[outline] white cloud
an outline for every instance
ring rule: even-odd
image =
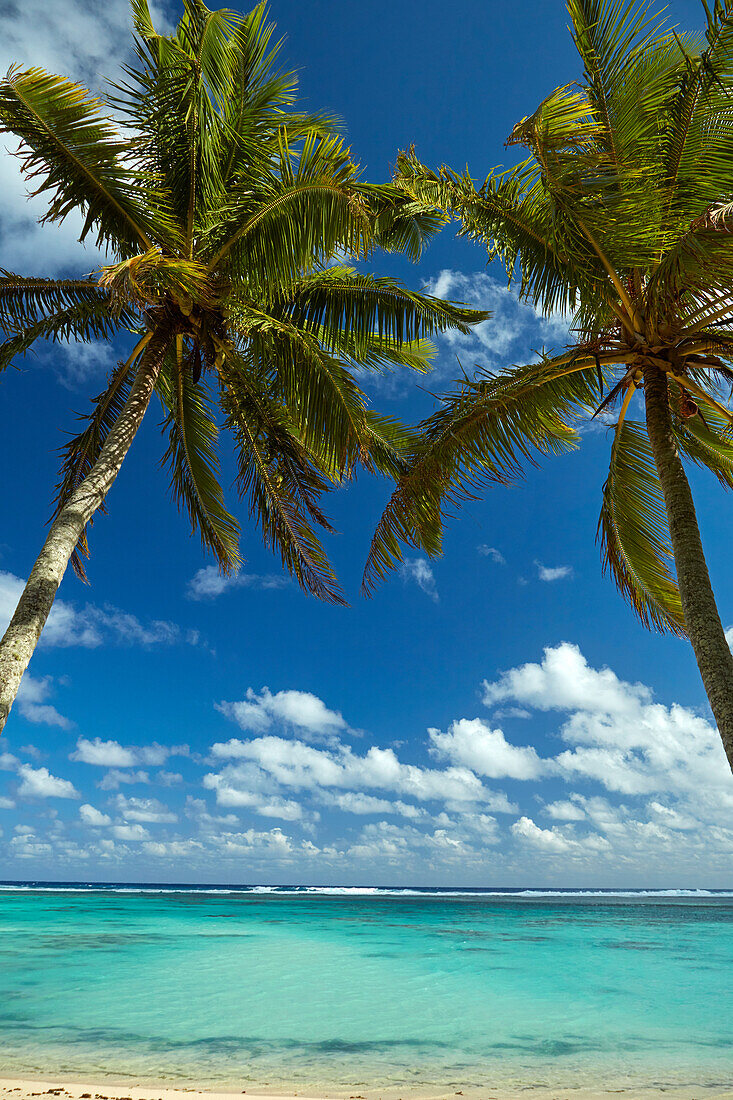
[[[171,755],[188,756],[189,749],[187,745],[179,745],[167,746],[156,743],[146,746],[123,746],[115,740],[102,741],[98,736],[92,740],[80,736],[76,749],[70,756],[71,760],[96,766],[117,769],[132,768],[139,765],[161,766]]]
[[[49,877],[49,868],[66,867],[65,877],[135,878],[140,856],[170,861],[170,874],[181,878],[236,874],[289,881],[309,874],[323,882],[378,879],[470,882],[609,883],[712,885],[726,881],[733,856],[733,790],[717,733],[704,716],[678,704],[660,705],[645,684],[626,682],[610,669],[591,667],[577,647],[566,643],[546,649],[540,661],[517,665],[483,685],[484,701],[494,708],[490,719],[458,718],[441,730],[431,729],[419,745],[403,727],[389,747],[347,742],[352,732],[342,715],[308,692],[248,692],[239,715],[249,734],[215,744],[200,783],[208,799],[187,797],[182,815],[166,803],[163,785],[173,773],[158,770],[173,752],[186,752],[186,746],[132,745],[98,737],[79,737],[74,757],[104,770],[99,788],[114,792],[101,810],[85,787],[80,798],[71,783],[34,764],[24,764],[0,742],[0,766],[17,775],[20,796],[79,798],[79,817],[41,805],[27,832],[2,841],[4,857],[29,861],[24,877]],[[497,714],[525,716],[520,744],[512,743]],[[532,744],[537,712],[543,712],[543,756]],[[193,753],[186,775],[189,783],[203,759]],[[147,783],[136,794],[126,785]],[[6,795],[15,796],[12,774]],[[68,838],[83,835],[83,846]],[[509,799],[502,780],[511,781]],[[281,821],[281,830],[263,825]]]
[[[329,710],[322,701],[312,693],[294,690],[284,690],[273,694],[265,686],[258,695],[251,687],[247,690],[245,700],[236,702],[223,702],[216,707],[219,711],[236,722],[242,729],[259,733],[270,729],[275,723],[293,727],[315,736],[329,736],[349,728],[340,712]]]
[[[97,828],[108,826],[112,824],[112,819],[108,816],[89,804],[82,804],[79,809],[79,815],[84,824]]]
[[[143,848],[146,854],[158,858],[169,859],[183,859],[188,860],[201,854],[204,850],[204,846],[200,841],[190,838],[185,840],[165,841],[145,841]]]
[[[356,842],[349,847],[347,854],[350,860],[392,864],[403,868],[414,865],[416,860],[425,860],[428,865],[440,864],[445,867],[465,868],[469,864],[479,864],[485,857],[484,847],[496,843],[496,821],[488,815],[466,815],[454,820],[443,814],[426,830],[420,830],[410,825],[389,823],[385,821],[370,823],[364,826]],[[474,847],[478,839],[479,851]]]
[[[487,557],[496,564],[502,565],[506,565],[506,560],[502,553],[497,549],[486,544],[482,544],[477,547],[478,553],[482,556]]]
[[[573,801],[567,800],[559,800],[545,805],[543,812],[552,818],[557,820],[568,821],[579,821],[584,820],[586,816],[584,811],[580,805]]]
[[[26,764],[21,764],[18,769],[21,782],[18,792],[20,797],[41,798],[53,798],[76,799],[80,796],[70,781],[51,775],[47,768],[43,767],[36,769]]]
[[[158,772],[155,778],[158,783],[166,787],[170,787],[178,785],[183,782],[183,776],[179,773],[178,773],[163,770]]]
[[[2,5],[3,34],[0,40],[0,71],[5,72],[13,63],[25,67],[38,66],[85,84],[94,91],[100,91],[105,79],[118,77],[119,66],[129,58],[132,46],[129,0],[107,0],[102,4],[89,4],[88,0],[66,0],[61,4],[40,0],[23,0]],[[36,273],[42,256],[43,274],[59,274],[72,268],[79,272],[88,272],[97,266],[103,258],[94,247],[92,233],[88,247],[80,246],[78,239],[82,226],[81,216],[74,211],[62,224],[37,224],[48,208],[43,196],[27,199],[30,186],[21,177],[17,159],[7,156],[0,157],[0,189],[4,195],[0,217],[0,241],[4,265],[22,273]],[[12,136],[4,138],[6,147],[15,151],[18,142]]]
[[[110,344],[103,341],[96,341],[88,343],[77,341],[69,341],[61,344],[55,343],[47,345],[40,353],[43,362],[48,362],[55,369],[62,385],[69,389],[76,389],[86,385],[96,379],[102,379],[115,365],[114,350]]]
[[[41,644],[45,646],[62,646],[77,645],[92,647],[99,645],[102,640],[98,632],[87,622],[83,622],[77,612],[65,601],[57,599],[54,604],[41,637]],[[23,590],[25,582],[20,578],[8,572],[0,571],[0,633],[4,632],[14,612]]]
[[[510,827],[513,835],[538,847],[555,852],[566,852],[571,846],[570,842],[554,828],[549,830],[538,827],[529,817],[522,816]]]
[[[439,597],[433,571],[427,559],[418,557],[413,559],[408,558],[404,560],[400,568],[400,574],[404,582],[414,583],[435,602],[439,601]]]
[[[146,625],[133,615],[108,605],[102,608],[89,604],[80,609],[68,602],[57,598],[51,611],[39,643],[43,647],[66,647],[77,646],[92,648],[105,644],[138,645],[149,647],[186,643],[197,645],[198,638],[195,632],[185,632],[176,624],[162,620],[154,620]],[[14,612],[25,583],[22,579],[8,572],[0,571],[0,634],[4,631]]]
[[[128,772],[118,769],[112,769],[107,773],[97,785],[102,790],[117,790],[122,785],[149,784],[150,778],[148,773],[141,770]]]
[[[541,581],[550,583],[571,576],[573,571],[571,567],[566,565],[554,567],[547,567],[539,562],[535,562],[538,572],[538,576]]]
[[[149,798],[145,799],[125,796],[119,793],[114,802],[120,815],[127,821],[143,823],[153,823],[164,824],[177,822],[178,816],[157,800]]]
[[[0,809],[5,810],[15,809],[16,804],[13,800],[9,798],[4,796],[0,796]]]
[[[306,816],[299,802],[282,796],[279,783],[256,763],[248,761],[234,766],[226,767],[221,774],[211,773],[204,777],[203,784],[205,788],[216,792],[217,804],[227,808],[247,809],[261,816],[279,818],[292,821],[301,819]]]
[[[145,840],[149,837],[149,832],[140,824],[126,824],[112,826],[111,831],[115,838],[124,841],[128,841],[137,842]]]
[[[558,732],[569,747],[554,758],[552,767],[567,778],[579,777],[602,784],[607,790],[629,795],[671,792],[717,808],[733,806],[733,792],[722,746],[716,729],[705,719],[676,703],[669,707],[654,702],[648,686],[621,681],[611,669],[591,669],[577,646],[566,643],[545,649],[542,664],[528,663],[504,673],[494,682],[484,684],[484,702],[489,705],[510,700],[540,711],[558,710],[570,713]]]
[[[46,702],[53,691],[53,679],[47,676],[42,679],[36,679],[26,673],[18,691],[17,702],[18,711],[24,719],[35,724],[42,724],[67,729],[72,728],[73,723],[65,717],[52,705]]]
[[[493,729],[479,719],[463,719],[453,722],[446,734],[431,728],[429,734],[434,752],[441,757],[468,768],[480,775],[495,779],[502,778],[512,778],[524,780],[537,779],[546,771],[546,766],[531,746],[515,746],[506,741],[503,731],[499,728]]]
[[[469,768],[452,766],[441,770],[423,768],[399,761],[394,751],[371,746],[363,756],[355,753],[350,746],[339,744],[327,749],[319,749],[301,741],[265,736],[248,741],[233,740],[212,745],[212,754],[215,758],[254,762],[259,770],[281,787],[318,793],[320,789],[377,790],[394,793],[420,801],[438,801],[450,804],[482,803],[486,808],[502,812],[513,812],[504,793],[489,791]],[[254,772],[249,768],[242,772],[237,764],[226,766],[221,773],[205,776],[204,785],[217,790],[218,799],[221,791],[252,790]]]
[[[345,812],[362,815],[397,812],[393,809],[394,804],[388,800],[357,792],[350,791],[340,794],[332,795],[332,804]]]
[[[551,347],[568,344],[570,318],[558,313],[546,318],[529,303],[520,301],[517,290],[483,272],[467,273],[446,269],[428,283],[428,292],[437,296],[465,302],[473,307],[490,311],[493,316],[473,328],[469,334],[453,332],[444,334],[442,341],[450,348],[452,360],[437,369],[444,375],[452,371],[458,376],[455,361],[456,354],[469,372],[473,364],[490,369],[504,368],[511,362],[525,363],[534,361],[537,357],[534,353],[544,346]]]
[[[197,600],[216,598],[226,591],[238,588],[244,588],[268,590],[287,588],[291,583],[288,577],[276,575],[263,575],[240,573],[227,576],[223,575],[215,565],[210,565],[198,570],[189,583],[187,592],[190,598]]]
[[[77,749],[69,755],[71,760],[97,766],[126,768],[134,766],[137,761],[133,751],[122,746],[114,740],[103,741],[97,736],[93,741],[82,737],[77,740]]]

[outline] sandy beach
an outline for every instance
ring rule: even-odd
[[[515,1090],[484,1088],[448,1092],[437,1090],[383,1089],[336,1092],[325,1090],[287,1093],[263,1086],[255,1089],[210,1090],[194,1086],[164,1087],[156,1083],[72,1082],[62,1076],[46,1080],[0,1079],[0,1097],[4,1100],[133,1100],[231,1100],[236,1096],[246,1095],[247,1100],[402,1100],[454,1100],[458,1097],[486,1100],[570,1100],[607,1100],[611,1097],[623,1096],[635,1100],[715,1100],[733,1099],[733,1085],[661,1085],[657,1087],[615,1087],[607,1089],[600,1087],[557,1088],[526,1085]]]

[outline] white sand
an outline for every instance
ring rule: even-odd
[[[591,1100],[609,1100],[613,1097],[622,1097],[626,1100],[727,1100],[733,1100],[733,1074],[730,1086],[711,1087],[677,1086],[658,1088],[615,1088],[604,1090],[602,1086],[589,1089],[585,1087],[552,1089],[544,1087],[526,1087],[512,1092],[491,1088],[466,1090],[462,1092],[418,1091],[409,1089],[395,1090],[360,1090],[338,1093],[326,1090],[285,1093],[260,1089],[246,1090],[216,1091],[193,1087],[173,1088],[152,1083],[116,1084],[112,1080],[94,1084],[72,1082],[62,1075],[45,1081],[18,1079],[0,1079],[0,1100],[230,1100],[244,1095],[249,1100],[404,1100],[456,1100],[457,1096],[470,1100]]]

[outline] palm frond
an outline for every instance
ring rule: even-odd
[[[706,48],[691,49],[679,41],[679,51],[684,55],[680,78],[667,108],[668,123],[664,140],[663,156],[665,196],[669,213],[676,218],[690,219],[731,193],[733,186],[733,168],[730,162],[729,111],[729,87],[733,71],[733,6],[729,0],[715,0],[712,10],[707,6]]]
[[[96,340],[108,341],[124,329],[136,331],[137,319],[128,309],[122,309],[118,315],[110,314],[108,297],[101,297],[96,300],[82,300],[33,320],[31,311],[27,310],[24,318],[15,331],[15,326],[9,322],[4,327],[6,332],[11,333],[5,341],[0,344],[0,372],[7,368],[15,358],[23,356],[39,341],[63,342],[68,341],[92,342]]]
[[[209,307],[216,303],[217,295],[205,266],[196,260],[164,256],[157,248],[103,268],[98,285],[108,293],[111,309],[116,313],[126,308],[143,310],[168,296],[180,303],[196,302],[198,306]]]
[[[444,211],[429,209],[411,199],[400,187],[384,185],[372,186],[362,185],[362,192],[368,196],[374,213],[374,243],[383,250],[402,253],[415,263],[420,259],[428,242],[446,223],[449,217]]]
[[[706,402],[699,392],[694,395],[701,410],[697,415],[685,415],[684,398],[690,394],[683,394],[680,384],[670,378],[669,382],[675,437],[681,452],[698,465],[711,471],[726,488],[733,488],[733,442],[730,437],[731,420],[722,416],[715,398]]]
[[[362,340],[366,351],[376,335],[385,347],[393,346],[397,350],[420,339],[449,330],[469,333],[474,325],[487,319],[490,314],[438,298],[409,291],[398,280],[358,273],[349,267],[333,267],[302,279],[284,295],[273,302],[272,313],[317,336],[329,351],[340,350],[346,332],[353,349],[352,356],[359,359],[359,345]]]
[[[686,628],[677,584],[669,565],[672,553],[666,510],[647,435],[643,427],[625,420],[617,431],[612,448],[609,474],[603,490],[603,500],[598,530],[604,567],[612,576],[620,592],[646,627],[686,635]]]
[[[511,279],[519,278],[521,295],[540,307],[544,313],[574,312],[581,297],[586,310],[594,309],[602,315],[607,306],[604,291],[608,275],[586,242],[577,254],[570,253],[559,229],[555,204],[537,187],[531,162],[524,162],[510,173],[490,175],[479,188],[466,171],[462,176],[445,167],[437,174],[422,164],[411,150],[398,158],[395,182],[428,209],[445,210],[460,220],[459,234],[485,246],[490,259],[497,257],[502,260]]]
[[[430,556],[440,553],[443,520],[447,510],[461,499],[470,499],[486,484],[504,484],[521,475],[524,463],[535,463],[541,455],[564,452],[577,446],[579,437],[568,421],[586,411],[597,398],[598,388],[595,369],[574,369],[549,363],[517,368],[471,382],[464,382],[459,389],[443,397],[439,411],[420,425],[420,439],[408,457],[409,471],[401,477],[374,534],[364,573],[364,591],[369,592],[402,558],[401,543],[424,549]]]
[[[28,278],[0,268],[0,329],[6,332],[11,331],[18,332],[50,314],[72,309],[76,306],[86,307],[109,303],[109,294],[90,279],[66,279]]]
[[[638,131],[639,121],[638,109],[635,118],[625,118],[623,109],[628,103],[627,90],[634,68],[645,55],[658,54],[660,42],[668,42],[672,36],[666,30],[662,17],[650,13],[651,4],[646,0],[568,0],[567,6],[571,21],[571,33],[584,66],[585,85],[598,123],[602,126],[607,153],[618,167],[623,163],[628,153],[629,137],[625,121]]]
[[[48,209],[43,221],[61,221],[71,212],[82,208],[85,218],[80,238],[82,242],[94,227],[97,245],[129,250],[150,249],[155,241],[168,243],[169,227],[160,210],[153,207],[151,195],[141,188],[133,170],[125,165],[132,148],[103,113],[101,103],[80,85],[36,68],[23,71],[15,68],[0,83],[0,133],[15,134],[21,141],[22,169],[27,178],[36,182],[36,193],[48,196]]]
[[[372,245],[373,221],[368,203],[359,193],[355,167],[340,139],[309,134],[302,145],[296,163],[284,129],[280,138],[278,173],[266,181],[258,195],[249,182],[230,195],[228,209],[223,209],[211,242],[210,269],[239,273],[253,285],[288,287],[341,252],[346,255],[364,255]]]
[[[243,362],[235,372],[223,371],[222,405],[237,444],[238,484],[241,495],[249,498],[251,515],[260,526],[265,544],[279,552],[284,568],[293,575],[304,590],[326,601],[341,604],[345,602],[337,583],[333,569],[313,528],[315,524],[331,529],[317,501],[328,485],[307,450],[300,441],[285,412],[264,388],[255,385],[253,375]]]
[[[213,553],[221,570],[226,574],[236,570],[241,563],[238,547],[240,527],[225,507],[223,492],[220,482],[220,466],[218,452],[218,430],[211,400],[204,386],[193,384],[190,359],[180,359],[174,352],[169,354],[164,370],[160,374],[156,388],[166,412],[163,428],[168,432],[169,442],[162,461],[171,471],[170,491],[177,504],[185,506],[190,519],[192,532],[198,530],[204,547]]]

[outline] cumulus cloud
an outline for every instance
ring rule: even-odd
[[[564,821],[579,821],[584,820],[586,816],[584,811],[580,805],[575,801],[567,800],[558,800],[544,806],[543,812],[554,819]]]
[[[414,799],[419,802],[436,801],[451,804],[482,803],[486,808],[501,812],[512,812],[512,807],[504,793],[488,790],[473,772],[464,767],[452,766],[442,769],[431,769],[401,762],[392,749],[383,749],[373,746],[363,755],[355,753],[350,746],[339,744],[327,749],[320,749],[301,741],[265,736],[248,741],[233,740],[212,745],[212,754],[215,758],[247,761],[282,788],[318,794],[322,789],[379,790]],[[219,773],[206,775],[204,785],[216,790],[219,800],[224,790],[231,799],[231,791],[241,790],[250,792],[254,774],[250,765],[242,771],[242,764],[229,764]]]
[[[112,826],[111,831],[115,838],[123,841],[138,842],[145,840],[149,837],[149,831],[139,824],[124,824]]]
[[[592,668],[576,645],[548,646],[540,660],[518,665],[483,683],[483,700],[493,710],[488,718],[457,718],[443,730],[430,728],[424,740],[411,739],[407,757],[407,730],[387,748],[346,743],[351,731],[342,714],[308,692],[251,690],[240,703],[219,706],[248,733],[213,745],[206,762],[193,753],[186,775],[190,790],[196,766],[206,763],[197,797],[182,797],[164,785],[177,780],[176,773],[159,770],[171,754],[187,752],[186,746],[130,745],[111,739],[79,737],[72,758],[104,772],[97,787],[113,793],[103,805],[44,767],[24,763],[0,741],[0,765],[11,775],[1,807],[19,798],[80,800],[78,814],[46,804],[36,810],[37,821],[3,842],[5,858],[29,861],[23,877],[48,877],[48,868],[66,866],[72,879],[74,861],[99,861],[100,875],[134,878],[139,856],[168,860],[182,878],[220,866],[222,879],[246,869],[261,877],[317,875],[322,881],[343,881],[356,866],[363,881],[388,866],[396,880],[445,874],[447,881],[567,881],[569,872],[586,883],[671,881],[714,886],[729,870],[733,856],[733,791],[718,735],[708,720],[687,707],[657,703],[648,685],[624,681],[609,668]],[[532,718],[542,712],[549,736],[543,754],[532,744]],[[524,716],[520,744],[500,725],[499,716]],[[64,823],[85,828],[83,848],[64,834]],[[145,784],[133,797],[127,786]]]
[[[17,700],[17,708],[22,717],[35,724],[42,724],[68,730],[73,727],[73,723],[65,717],[52,705],[47,701],[53,692],[53,679],[49,676],[39,679],[33,677],[26,673],[18,691]]]
[[[493,316],[473,328],[469,334],[447,332],[442,338],[454,355],[458,355],[467,370],[474,364],[492,369],[503,367],[512,362],[532,362],[536,357],[535,352],[544,346],[564,345],[568,343],[570,317],[557,313],[545,318],[531,303],[520,301],[517,290],[483,272],[466,273],[444,268],[428,285],[429,292],[437,296],[464,301],[473,307],[490,311]],[[454,363],[443,368],[444,373],[455,368]]]
[[[396,806],[407,808],[404,803],[394,803],[388,800],[359,792],[349,791],[331,796],[330,804],[346,812],[359,815],[400,813]],[[410,807],[410,810],[418,808]]]
[[[268,730],[275,725],[289,726],[314,736],[329,736],[347,730],[347,725],[341,713],[330,709],[313,693],[295,690],[285,690],[273,694],[266,686],[258,693],[248,687],[244,701],[222,702],[216,708],[227,717],[232,719],[244,730],[260,733]]]
[[[568,778],[582,778],[602,784],[607,790],[629,795],[670,792],[733,808],[733,792],[722,746],[716,729],[704,718],[676,703],[668,707],[653,701],[652,692],[646,685],[621,681],[611,669],[592,669],[577,646],[564,643],[545,649],[542,663],[528,663],[506,672],[495,681],[484,683],[484,702],[488,705],[509,701],[541,711],[563,711],[570,715],[560,726],[559,735],[569,747],[554,758],[554,768]]]
[[[453,723],[447,732],[443,733],[436,729],[430,729],[429,734],[434,753],[455,763],[465,766],[480,775],[495,779],[510,778],[526,780],[539,778],[546,770],[546,765],[531,746],[516,746],[508,743],[501,728],[493,729],[479,719],[461,719]]]
[[[101,811],[89,804],[82,804],[79,809],[79,816],[83,823],[95,828],[100,828],[108,826],[112,824],[112,819]]]
[[[46,647],[78,647],[95,648],[103,644],[136,645],[147,647],[181,644],[198,644],[197,632],[183,630],[176,624],[162,620],[154,620],[145,624],[135,616],[109,605],[102,608],[89,604],[81,608],[61,599],[56,599],[41,637],[39,645]],[[0,634],[5,630],[19,600],[25,583],[22,579],[8,572],[0,571]]]
[[[198,570],[189,583],[187,593],[193,600],[213,599],[232,589],[242,588],[266,590],[283,589],[291,584],[289,578],[278,575],[263,575],[240,573],[224,576],[215,565],[210,565]]]
[[[570,846],[569,841],[555,829],[544,829],[536,825],[533,820],[523,815],[510,827],[513,835],[541,848],[557,852],[566,852]]]
[[[101,790],[117,790],[122,785],[132,785],[141,784],[145,785],[150,783],[150,775],[145,771],[124,771],[119,769],[113,768],[101,779],[97,785]]]
[[[91,739],[80,737],[77,741],[77,748],[70,755],[71,760],[91,765],[116,769],[132,768],[138,765],[160,766],[164,764],[170,756],[187,756],[190,748],[186,745],[175,745],[167,746],[156,743],[146,746],[123,746],[115,740],[104,741],[98,737]]]
[[[551,583],[558,580],[567,578],[572,575],[572,567],[565,565],[553,567],[548,567],[537,561],[535,562],[538,572],[538,576],[541,581]]]
[[[413,559],[405,559],[400,568],[400,575],[405,582],[416,584],[433,602],[438,602],[439,596],[435,579],[432,569],[427,559],[418,557]]]
[[[47,768],[41,767],[36,769],[26,764],[21,764],[17,770],[21,781],[18,791],[19,796],[25,798],[49,798],[78,799],[80,796],[70,781],[52,775]]]
[[[24,67],[37,66],[84,83],[94,91],[99,91],[106,78],[116,78],[120,66],[129,58],[132,46],[129,0],[105,0],[104,4],[89,5],[88,0],[65,0],[63,5],[49,3],[45,0],[24,0],[20,3],[7,3],[2,6],[3,34],[0,40],[0,71],[5,72],[13,63]],[[41,196],[28,199],[29,186],[21,176],[17,158],[0,156],[0,188],[4,197],[0,219],[0,242],[5,266],[25,274],[38,271],[39,256],[43,258],[43,273],[60,274],[68,271],[89,272],[105,259],[91,243],[86,247],[77,243],[83,223],[80,214],[74,212],[61,224],[38,225],[47,208],[47,201]],[[16,150],[17,142],[11,138],[4,141],[9,149]],[[162,5],[155,6],[159,27]]]
[[[178,819],[177,815],[156,799],[146,798],[127,797],[122,794],[118,794],[115,800],[115,805],[120,815],[128,822],[165,824],[176,823]]]

